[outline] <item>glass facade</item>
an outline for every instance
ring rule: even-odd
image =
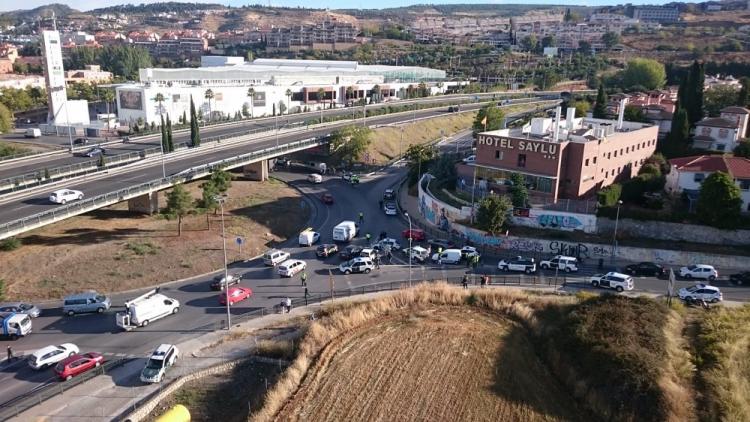
[[[485,181],[489,184],[488,189],[492,189],[492,185],[501,186],[510,186],[511,175],[515,172],[496,169],[492,169],[483,167],[477,167],[476,174],[478,184],[481,185],[481,181]],[[531,191],[548,194],[553,194],[556,183],[555,179],[549,177],[535,176],[521,173],[524,177],[527,188]]]

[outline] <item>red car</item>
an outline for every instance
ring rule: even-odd
[[[326,193],[321,196],[322,203],[329,204],[329,205],[334,203],[334,197],[330,193]]]
[[[234,304],[247,299],[251,297],[253,293],[251,289],[246,287],[231,287],[228,293],[230,306]],[[224,293],[219,295],[219,301],[221,305],[226,305],[226,301],[227,297],[226,293]]]
[[[407,239],[411,238],[413,240],[420,241],[424,241],[426,237],[425,233],[423,230],[419,229],[406,229],[402,231],[402,236]]]
[[[84,354],[76,354],[69,357],[58,363],[55,367],[55,373],[59,376],[61,380],[69,380],[73,377],[89,370],[100,366],[104,361],[104,357],[99,353],[91,352]]]

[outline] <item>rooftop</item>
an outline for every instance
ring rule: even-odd
[[[730,107],[726,107],[721,110],[722,113],[743,114],[750,114],[750,110],[746,108],[737,106],[728,106]]]
[[[726,119],[721,117],[715,117],[713,118],[705,118],[696,123],[696,126],[702,126],[735,129],[738,127],[737,123]]]
[[[719,171],[727,173],[736,179],[750,179],[750,159],[725,155],[703,155],[696,156],[677,158],[669,160],[670,165],[679,171],[690,172],[698,172],[711,173]]]

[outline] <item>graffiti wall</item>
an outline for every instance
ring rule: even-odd
[[[419,211],[422,217],[432,224],[439,227],[444,230],[450,230],[453,221],[467,219],[471,216],[471,207],[463,207],[460,209],[449,205],[435,199],[421,188],[423,184],[419,183]],[[426,173],[422,178],[428,178],[431,176]]]
[[[595,215],[564,212],[531,208],[522,210],[525,212],[515,212],[512,219],[514,224],[530,227],[571,231],[580,230],[589,233],[595,233],[597,219]]]

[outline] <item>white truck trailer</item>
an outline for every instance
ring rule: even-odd
[[[127,331],[131,330],[138,327],[146,327],[149,323],[169,315],[175,314],[179,312],[179,301],[158,293],[158,289],[154,289],[132,300],[125,302],[126,311],[117,313],[116,318],[117,325]]]

